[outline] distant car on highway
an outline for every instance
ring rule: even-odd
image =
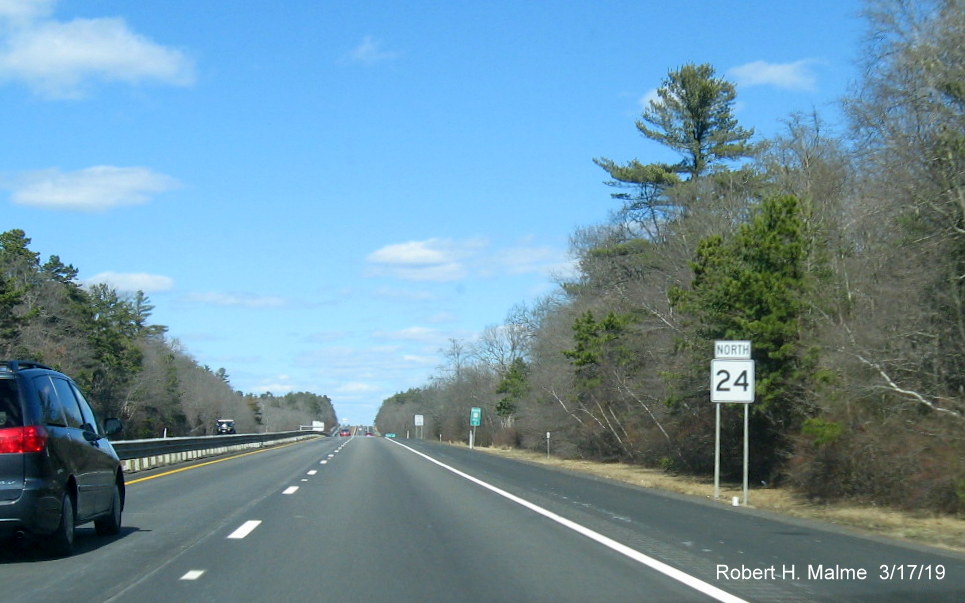
[[[22,538],[39,537],[51,552],[66,557],[73,549],[76,526],[93,521],[98,535],[119,534],[125,499],[125,483],[121,463],[107,436],[118,433],[122,427],[120,420],[111,417],[100,423],[77,385],[66,375],[38,363],[18,361],[0,361],[0,538]]]
[[[216,433],[220,435],[225,434],[236,434],[235,421],[231,419],[218,419],[217,422]]]
[[[345,437],[346,436],[350,436],[352,435],[350,429],[344,428],[339,430],[339,436]]]

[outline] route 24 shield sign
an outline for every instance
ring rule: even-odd
[[[753,403],[755,396],[755,361],[747,359],[713,359],[711,363],[711,402],[720,402]]]

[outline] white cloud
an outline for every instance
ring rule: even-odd
[[[651,101],[656,102],[660,102],[660,98],[656,88],[650,90],[639,99],[639,103],[642,110],[649,110]]]
[[[425,327],[416,326],[394,331],[379,331],[374,334],[377,337],[385,339],[394,339],[409,340],[423,342],[440,340],[442,337],[439,331]]]
[[[349,382],[351,383],[346,383],[336,388],[336,393],[343,394],[361,394],[382,391],[382,387],[367,383],[357,382]]]
[[[51,2],[14,2],[10,0],[0,0],[0,18],[11,25],[0,39],[0,78],[24,82],[37,93],[48,98],[82,98],[89,81],[118,81],[133,84],[152,82],[184,86],[193,83],[195,76],[195,65],[184,53],[158,44],[130,30],[122,18],[77,19],[67,22],[47,19]]]
[[[417,302],[424,302],[437,299],[438,295],[432,292],[407,288],[397,288],[382,287],[375,292],[376,295],[382,298],[393,300],[397,300]]]
[[[508,249],[497,254],[497,263],[511,274],[528,274],[537,273],[549,274],[567,264],[568,260],[561,251],[547,246],[522,246]]]
[[[282,395],[294,391],[297,387],[291,381],[290,375],[284,374],[280,374],[273,377],[269,377],[257,385],[252,388],[253,392],[258,393],[265,393],[270,392],[274,395]]]
[[[55,168],[24,173],[12,187],[12,200],[17,204],[52,209],[82,211],[102,211],[120,206],[142,204],[148,201],[151,196],[178,187],[179,183],[174,178],[140,167],[95,166],[72,172],[62,172]]]
[[[414,241],[386,246],[370,254],[367,259],[371,266],[369,276],[389,276],[404,280],[443,282],[450,282],[463,279],[468,275],[468,271],[462,260],[475,253],[486,244],[483,240],[477,239],[460,242],[444,239],[433,238],[425,241]]]
[[[407,354],[402,356],[402,359],[408,362],[419,365],[428,366],[435,366],[439,363],[439,358],[435,356],[430,356]]]
[[[252,308],[273,308],[287,306],[286,299],[275,296],[264,296],[249,294],[236,294],[216,292],[204,292],[200,293],[193,293],[183,297],[184,301],[219,306],[228,306]]]
[[[390,245],[382,248],[369,255],[369,261],[382,264],[403,265],[437,265],[450,261],[449,252],[443,247],[449,247],[448,242],[437,239],[431,239],[426,241],[416,241]]]
[[[459,241],[447,239],[433,238],[427,240],[388,245],[369,254],[367,260],[370,266],[367,275],[380,277],[385,276],[412,281],[452,282],[467,278],[471,273],[486,277],[527,274],[543,274],[550,277],[559,272],[568,272],[572,264],[563,251],[547,246],[532,245],[527,240],[518,245],[501,250],[488,250],[489,243],[484,237]]]
[[[128,273],[102,272],[85,281],[89,284],[103,283],[119,291],[131,292],[142,291],[146,293],[153,293],[171,290],[174,286],[174,280],[167,276],[144,273]]]
[[[353,49],[349,54],[349,59],[353,62],[369,65],[397,59],[401,54],[383,49],[381,42],[370,36],[365,36],[360,44]]]
[[[52,5],[58,0],[0,0],[0,19],[17,23],[30,22],[40,17],[49,15],[52,9]]]
[[[763,61],[755,61],[729,69],[728,74],[735,79],[738,85],[747,87],[761,85],[768,85],[791,90],[804,91],[813,91],[816,87],[816,78],[808,66],[815,62],[807,59],[790,63],[776,64]]]

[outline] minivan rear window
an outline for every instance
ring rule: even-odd
[[[22,427],[22,421],[21,408],[16,380],[8,378],[0,378],[0,428],[17,427]]]

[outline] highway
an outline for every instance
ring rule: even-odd
[[[130,476],[123,532],[115,538],[97,538],[91,525],[78,529],[77,552],[71,558],[51,559],[35,548],[0,552],[0,594],[4,601],[233,602],[266,601],[553,601],[965,601],[965,555],[874,538],[813,522],[789,520],[751,509],[730,507],[514,461],[467,449],[417,441],[359,437],[319,439]]]

